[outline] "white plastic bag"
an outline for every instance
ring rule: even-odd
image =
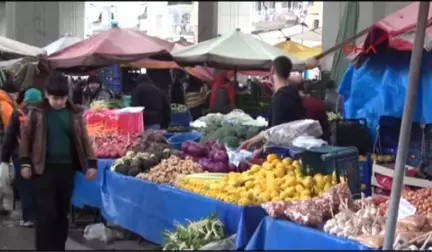
[[[86,226],[84,230],[84,238],[87,240],[98,240],[106,243],[114,240],[123,239],[123,234],[117,230],[113,230],[107,227],[102,223],[98,223],[96,224],[91,224]]]
[[[6,163],[2,162],[1,164],[0,162],[0,210],[4,210],[11,211],[13,210],[13,194],[12,183],[13,173],[10,171],[12,170],[10,165]]]
[[[9,168],[9,165],[6,163],[2,162],[1,164],[0,162],[0,193],[5,190],[9,190],[8,189],[11,185],[11,176]]]
[[[279,146],[288,147],[292,147],[294,139],[300,136],[306,136],[319,137],[323,134],[322,129],[318,121],[313,120],[309,119],[299,120],[275,126],[265,131],[264,134],[268,144],[274,144]]]
[[[294,147],[303,148],[308,149],[316,147],[320,147],[327,144],[324,140],[315,138],[316,137],[308,136],[300,136],[296,138],[292,141]]]
[[[231,236],[222,240],[209,243],[200,248],[199,250],[235,250],[234,248],[236,236],[236,234],[235,234]]]

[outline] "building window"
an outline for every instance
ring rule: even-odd
[[[315,19],[313,25],[313,29],[318,29],[319,27],[319,19]]]

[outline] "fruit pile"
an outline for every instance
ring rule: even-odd
[[[336,183],[336,179],[335,174],[331,175],[323,175],[318,173],[313,176],[308,176],[303,173],[302,167],[299,161],[294,161],[290,158],[280,159],[274,154],[271,154],[266,157],[266,161],[261,165],[253,165],[250,170],[241,173],[235,172],[230,172],[225,176],[218,180],[204,180],[197,178],[189,178],[185,177],[178,182],[177,186],[186,190],[227,202],[240,205],[250,205],[259,204],[271,201],[286,200],[284,201],[310,198],[320,195]]]

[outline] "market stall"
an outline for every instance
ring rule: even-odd
[[[0,60],[2,61],[9,60],[26,57],[32,58],[36,58],[45,54],[44,50],[24,43],[10,39],[6,37],[0,36]]]
[[[43,48],[46,52],[48,57],[49,56],[52,55],[52,54],[57,52],[74,44],[81,41],[83,39],[76,37],[75,37],[69,34],[66,34],[66,35],[62,37],[55,41],[54,41]]]
[[[41,63],[46,64],[49,68],[63,71],[74,72],[83,72],[92,70],[115,64],[119,64],[132,62],[147,58],[154,57],[161,59],[170,59],[168,44],[162,40],[145,34],[139,30],[114,27],[106,31],[76,43],[47,57],[41,58]],[[119,45],[129,45],[127,46],[117,46]]]
[[[262,220],[247,246],[245,250],[278,250],[292,248],[298,250],[368,250],[369,248],[354,241],[336,237],[308,227],[303,227],[288,221],[275,219],[269,216],[267,216]]]

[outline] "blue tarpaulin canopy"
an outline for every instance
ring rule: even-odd
[[[408,76],[411,53],[410,51],[397,51],[393,49],[380,49],[377,54],[371,56],[358,68],[351,66],[348,67],[343,77],[339,88],[339,92],[344,98],[344,113],[346,118],[366,118],[370,127],[374,135],[380,117],[385,116],[402,117],[404,101],[408,82]],[[432,67],[432,52],[424,52],[417,98],[416,102],[413,121],[421,123],[432,123],[432,99],[429,98],[432,93],[432,73],[430,70]]]

